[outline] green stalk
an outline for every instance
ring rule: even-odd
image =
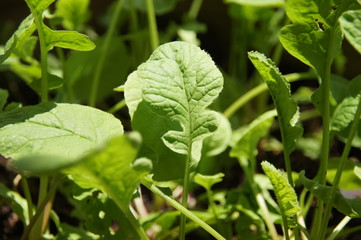
[[[124,99],[122,100],[116,104],[107,111],[112,114],[113,114],[121,109],[126,106],[125,100]]]
[[[184,180],[183,187],[182,202],[182,206],[187,209],[187,204],[189,188],[189,183],[190,173],[189,169],[191,156],[192,150],[192,144],[190,143],[188,147],[188,152],[185,163]],[[184,240],[185,238],[186,233],[185,229],[186,221],[186,216],[182,213],[180,217],[180,231],[179,238],[180,240]]]
[[[153,0],[146,0],[147,12],[149,26],[150,34],[151,47],[153,51],[159,46],[159,40],[157,26],[155,13],[154,9]]]
[[[21,180],[24,193],[25,197],[27,201],[28,214],[29,220],[33,217],[33,205],[31,195],[29,188],[28,182],[26,176],[23,174],[21,174]]]
[[[218,240],[225,240],[225,238],[219,234],[219,233],[206,223],[191,212],[176,201],[170,197],[166,195],[152,183],[150,179],[145,178],[142,180],[142,184],[155,194],[157,195],[166,201],[166,202],[179,211],[187,217],[196,223],[215,238]]]
[[[360,97],[359,104],[357,109],[353,123],[342,154],[336,174],[334,178],[333,184],[331,190],[331,194],[329,200],[327,203],[324,215],[324,219],[322,222],[321,228],[320,239],[323,239],[326,233],[328,223],[335,198],[338,188],[338,187],[343,171],[345,165],[351,148],[353,139],[357,131],[361,113],[361,95]]]
[[[109,51],[109,48],[111,44],[111,40],[115,32],[116,27],[119,20],[121,10],[124,3],[124,0],[118,0],[112,18],[110,26],[107,31],[105,36],[104,45],[102,46],[102,50],[99,57],[98,63],[96,67],[89,97],[89,105],[94,107],[96,102],[100,79],[103,68],[105,64],[105,61]]]
[[[262,83],[249,91],[243,95],[230,105],[223,113],[226,118],[230,118],[237,111],[252,99],[259,95],[267,90],[267,86],[266,83]],[[288,74],[284,76],[288,82],[293,82],[303,80],[313,79],[318,76],[313,72],[307,72],[303,73],[296,73]]]
[[[131,223],[132,225],[135,229],[138,234],[141,238],[143,240],[149,240],[149,239],[143,228],[140,225],[138,221],[134,216],[130,210],[129,209],[123,210],[123,212],[127,218]]]
[[[322,97],[322,113],[321,111],[322,119],[322,141],[321,156],[319,170],[317,176],[320,184],[324,185],[326,182],[326,176],[328,165],[329,152],[330,140],[330,105],[329,101],[330,95],[330,85],[331,67],[333,59],[333,48],[332,44],[334,41],[335,35],[335,31],[336,30],[332,29],[330,35],[330,40],[328,44],[326,63],[324,71],[321,76],[322,81],[321,85]],[[322,225],[322,221],[327,219],[323,219],[323,210],[324,204],[319,198],[317,202],[316,219],[316,230],[315,234],[317,235],[317,240],[320,235],[321,237],[322,231],[321,227]]]
[[[188,16],[189,20],[195,20],[197,17],[203,2],[203,0],[193,0],[192,4],[188,13]]]
[[[328,240],[334,240],[337,236],[343,229],[351,219],[350,217],[346,216],[345,216],[343,220],[336,226],[331,234],[327,239]]]

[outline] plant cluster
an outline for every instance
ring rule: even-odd
[[[341,52],[346,41],[361,55],[361,0],[225,0],[222,4],[228,8],[228,15],[232,21],[228,69],[218,67],[209,54],[200,48],[200,35],[207,31],[207,25],[197,20],[200,10],[209,8],[208,1],[193,0],[181,23],[170,22],[165,30],[158,29],[157,17],[172,12],[181,0],[115,0],[102,20],[107,29],[103,35],[90,25],[90,0],[24,0],[30,12],[0,50],[0,71],[17,80],[14,84],[27,88],[39,96],[39,103],[17,102],[15,88],[0,89],[0,153],[6,175],[15,174],[14,185],[0,183],[0,205],[9,207],[18,219],[21,240],[62,239],[265,239],[329,239],[344,239],[360,231],[360,226],[353,226],[361,216],[361,199],[349,197],[361,186],[360,148],[361,144],[361,74],[348,79],[343,71],[347,59]],[[277,66],[282,62],[284,50],[310,68],[307,72],[294,72],[283,76]],[[4,219],[0,238],[9,239],[11,228],[8,219]],[[233,183],[228,173],[236,174],[239,182]],[[69,204],[66,216],[58,209]],[[251,73],[249,63],[256,69]]]

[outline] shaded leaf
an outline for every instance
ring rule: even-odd
[[[343,13],[339,20],[340,22],[341,28],[346,38],[357,51],[361,54],[361,10],[353,10]]]
[[[342,196],[339,192],[337,192],[335,198],[333,205],[338,211],[348,216],[353,217],[360,217],[361,215],[361,199],[347,199]],[[315,181],[309,179],[305,177],[304,172],[303,170],[299,175],[299,178],[302,182],[305,187],[316,197],[320,199],[327,204],[330,200],[331,192],[331,187],[323,185],[321,185]]]
[[[359,103],[360,99],[360,97],[347,97],[338,105],[333,114],[331,121],[331,130],[337,132],[341,131],[342,130],[348,126],[354,119],[354,117],[356,113],[357,107]]]
[[[283,144],[286,151],[290,154],[296,147],[295,143],[298,138],[302,136],[303,131],[301,127],[297,125],[299,117],[299,112],[298,107],[292,98],[290,90],[290,86],[286,79],[282,76],[278,69],[271,60],[266,58],[263,54],[256,52],[250,52],[249,57],[252,62],[266,83],[271,95],[278,114],[278,118],[280,125],[282,137]]]
[[[72,30],[80,30],[82,25],[88,20],[90,14],[88,8],[89,4],[89,0],[58,0],[56,3],[56,8],[55,15],[59,17],[63,18],[62,25],[63,25],[65,29]]]
[[[3,156],[15,159],[33,154],[51,156],[58,158],[75,159],[80,157],[96,147],[103,144],[114,136],[123,134],[123,128],[119,120],[110,114],[101,111],[90,107],[73,104],[57,104],[49,102],[33,106],[25,107],[8,112],[2,113],[0,117],[0,152]]]
[[[347,160],[343,168],[342,172],[342,176],[339,183],[340,189],[345,190],[355,190],[360,188],[361,187],[361,183],[360,179],[358,179],[354,172],[354,168],[358,167],[352,161],[348,160]],[[340,158],[330,158],[329,162],[328,163],[328,168],[326,177],[328,182],[332,184],[334,180],[339,164]]]
[[[287,180],[287,176],[282,172],[274,167],[273,165],[266,161],[263,161],[261,164],[264,171],[270,180],[277,198],[277,201],[279,205],[283,210],[284,213],[287,218],[287,225],[294,228],[296,224],[295,221],[296,214],[301,210],[298,203],[297,196],[294,190]]]
[[[7,90],[1,89],[0,90],[0,112],[2,112],[7,101],[9,94]]]

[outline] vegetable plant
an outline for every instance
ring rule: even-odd
[[[90,0],[24,0],[23,6],[27,13],[0,49],[0,72],[6,83],[0,88],[0,169],[3,176],[0,186],[0,202],[3,210],[1,239],[32,239],[256,239],[354,239],[360,236],[361,199],[354,197],[361,185],[360,154],[361,74],[348,74],[347,69],[361,53],[361,2],[357,0],[286,0],[229,0],[206,4],[202,1],[117,0],[107,7],[107,11],[94,9]],[[205,39],[213,29],[212,19],[204,19],[204,13],[219,7],[230,24],[229,32],[222,26],[221,41],[228,40],[230,44],[209,48],[219,38]],[[228,53],[225,63],[217,54],[227,48]],[[173,21],[164,20],[174,13],[183,16]],[[293,68],[291,61],[303,70]],[[11,224],[11,216],[15,216],[15,224]],[[353,56],[346,55],[351,48]]]

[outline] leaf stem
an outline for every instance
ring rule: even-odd
[[[102,45],[102,50],[100,54],[98,63],[96,67],[89,97],[89,105],[94,107],[96,102],[100,79],[103,68],[105,64],[105,61],[109,51],[109,47],[111,46],[111,41],[113,36],[115,32],[116,27],[119,20],[121,10],[124,3],[124,0],[118,0],[112,18],[110,25],[110,26],[107,31],[106,34],[103,46]]]
[[[159,46],[159,40],[157,26],[155,13],[154,9],[153,0],[146,0],[147,12],[149,26],[150,34],[151,47],[153,51]]]
[[[204,0],[193,0],[192,4],[188,13],[188,16],[189,20],[194,20],[196,19],[202,5],[203,1]]]
[[[141,226],[138,221],[134,216],[130,210],[129,208],[125,210],[123,210],[123,212],[127,218],[131,223],[132,225],[135,229],[138,234],[141,238],[143,240],[149,240],[149,239],[144,230]]]
[[[28,214],[29,220],[33,217],[33,205],[31,195],[29,188],[28,182],[26,176],[23,174],[21,174],[21,180],[24,193],[25,197],[27,201]],[[27,225],[27,222],[26,223]]]
[[[223,113],[226,118],[230,118],[237,111],[252,99],[259,95],[267,90],[267,86],[266,83],[262,83],[252,89],[243,95],[230,105]],[[317,77],[317,75],[312,71],[309,72],[288,74],[284,76],[288,81],[289,82],[293,82],[303,80],[313,79]]]
[[[334,240],[337,236],[343,229],[351,219],[349,216],[345,216],[341,222],[335,227],[331,234],[327,239],[328,240]]]
[[[151,191],[166,201],[166,202],[179,211],[187,217],[196,223],[206,231],[218,240],[224,240],[226,239],[210,226],[187,209],[170,197],[166,195],[151,182],[153,180],[147,179],[149,178],[144,178],[141,183]]]
[[[185,163],[184,180],[183,187],[182,202],[182,206],[186,208],[187,209],[188,196],[189,188],[190,168],[189,170],[190,161],[192,150],[192,144],[189,144],[188,152]],[[180,240],[184,240],[186,232],[185,233],[186,217],[184,214],[181,214],[180,219],[180,229],[179,238]]]
[[[353,139],[357,131],[361,113],[361,95],[359,95],[359,104],[352,124],[351,129],[344,148],[343,151],[339,164],[332,186],[331,190],[331,194],[327,203],[324,215],[324,220],[322,221],[321,230],[321,240],[325,236],[327,227],[331,212],[333,204],[338,188],[341,177],[343,172],[344,166],[347,160],[352,144]]]

